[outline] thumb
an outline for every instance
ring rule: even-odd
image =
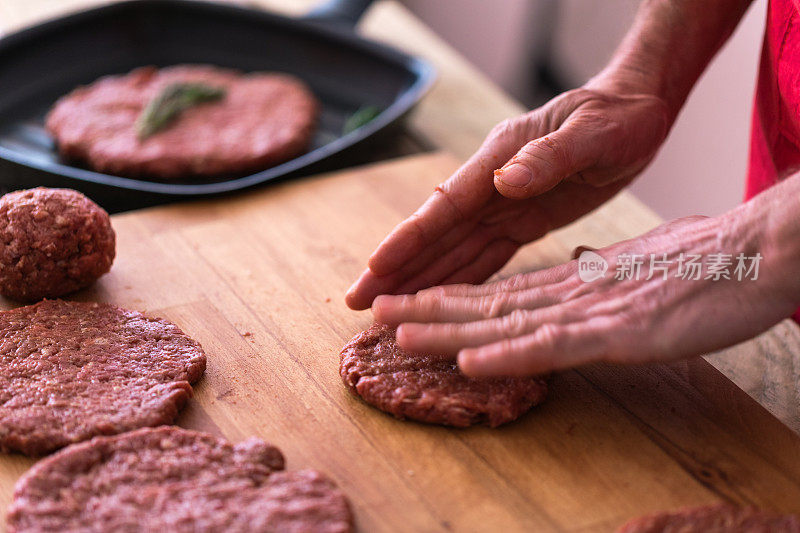
[[[586,135],[585,130],[573,125],[565,125],[557,131],[529,142],[501,168],[494,172],[494,184],[499,193],[511,199],[524,199],[546,192],[568,177],[594,164],[598,158],[598,143],[593,141],[592,136]]]

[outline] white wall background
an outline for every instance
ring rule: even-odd
[[[716,215],[741,202],[746,170],[752,97],[765,17],[766,0],[756,0],[734,35],[712,63],[695,88],[658,157],[632,187],[633,192],[666,219],[692,214]],[[557,67],[572,85],[578,85],[602,67],[630,24],[639,2],[635,0],[557,0],[558,23],[552,28],[543,28],[537,16],[556,0],[452,0],[432,2],[424,0],[406,0],[407,4],[476,64],[512,93],[519,95],[528,89],[524,73],[529,62],[531,49],[548,30],[553,32],[553,56]]]
[[[758,0],[751,8],[731,39],[706,71],[688,100],[665,145],[655,161],[632,187],[634,193],[663,216],[669,218],[693,214],[715,215],[728,210],[742,201],[749,149],[749,137],[752,102],[765,18],[766,0]]]

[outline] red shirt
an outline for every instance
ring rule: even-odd
[[[756,90],[753,112],[749,166],[745,198],[748,199],[771,186],[793,171],[800,170],[800,18],[797,4],[800,0],[770,0],[768,10],[767,21]],[[800,323],[800,309],[792,317]]]

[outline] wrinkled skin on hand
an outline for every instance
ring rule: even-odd
[[[632,180],[652,158],[666,136],[671,120],[665,102],[651,95],[620,95],[582,88],[564,93],[539,109],[501,123],[492,131],[476,154],[452,176],[438,187],[430,198],[409,218],[397,226],[370,257],[367,269],[346,295],[347,304],[354,309],[367,309],[378,294],[408,294],[434,285],[483,282],[505,264],[521,245],[531,242],[589,212],[610,198]]]
[[[610,264],[605,277],[587,283],[580,280],[577,260],[548,269],[517,275],[503,281],[477,286],[464,284],[429,288],[414,295],[377,297],[372,308],[377,321],[399,326],[396,340],[405,349],[457,358],[462,371],[470,376],[527,375],[538,374],[597,361],[635,363],[683,358],[703,354],[751,338],[791,314],[797,305],[797,290],[787,291],[785,280],[797,277],[787,266],[797,265],[797,257],[786,261],[785,247],[757,241],[741,213],[747,206],[717,218],[693,217],[672,221],[642,236],[595,251]],[[761,249],[764,255],[757,279],[736,280],[731,268],[731,279],[706,279],[706,271],[698,281],[678,277],[679,255],[723,253],[753,255]],[[648,279],[646,265],[640,276],[619,280],[615,274],[620,256],[642,254],[648,261],[651,253],[668,265],[666,276],[659,271]]]

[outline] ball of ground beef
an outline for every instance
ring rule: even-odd
[[[65,189],[36,188],[8,193],[0,199],[0,294],[17,301],[32,302],[47,298],[55,298],[88,286],[110,269],[115,255],[115,235],[107,212],[95,203],[77,191]]]

